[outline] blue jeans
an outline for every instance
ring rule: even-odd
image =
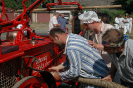
[[[125,86],[129,88],[133,88],[133,83],[130,83],[126,82],[121,79],[120,78],[121,82],[121,85]]]

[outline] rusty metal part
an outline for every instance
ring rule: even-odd
[[[38,42],[36,40],[32,40],[28,43],[35,44]]]
[[[17,36],[18,31],[11,31],[13,32],[8,32],[6,38],[8,43],[9,42],[14,42]]]

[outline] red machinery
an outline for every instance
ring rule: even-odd
[[[50,11],[50,7],[49,6],[64,5],[78,5],[78,9],[81,10],[82,10],[82,6],[78,3],[80,2],[63,2],[60,0],[57,1],[59,2],[55,3],[47,3],[46,7],[47,5],[47,10]]]
[[[28,26],[29,19],[29,15],[37,6],[41,4],[44,0],[37,0],[30,6],[26,9],[25,4],[26,1],[29,1],[27,0],[23,0],[23,5],[24,11],[17,17],[14,20],[10,21],[8,19],[8,16],[5,14],[4,5],[4,1],[2,0],[0,0],[0,2],[2,2],[3,13],[0,18],[1,23],[0,24],[0,32],[1,38],[3,35],[1,34],[7,35],[5,36],[6,38],[5,39],[1,39],[0,44],[0,88],[12,88],[10,87],[17,88],[55,88],[61,83],[56,82],[50,72],[48,72],[48,68],[55,66],[65,61],[65,56],[60,54],[62,53],[62,50],[58,49],[60,48],[50,40],[47,35],[43,37],[41,36],[37,36],[35,32]],[[18,29],[19,28],[15,28],[18,24],[22,24],[22,28]],[[7,19],[7,20],[2,20],[2,16],[5,15],[6,15]],[[25,36],[24,32],[27,31],[27,33]],[[62,2],[59,3],[62,4]]]

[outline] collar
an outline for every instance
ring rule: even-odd
[[[100,26],[101,26],[100,29],[101,27],[100,32],[102,32],[104,31],[104,23],[102,22]]]
[[[68,44],[69,37],[69,33],[67,36],[66,42],[65,49],[63,54],[66,54],[66,48]]]
[[[127,48],[124,48],[124,49],[121,55],[125,55],[126,57]],[[125,43],[124,47],[128,47],[127,42],[126,40]]]
[[[57,17],[55,16],[53,17],[57,19]]]
[[[104,23],[102,22],[100,26],[100,32],[98,34],[95,32],[96,36],[97,35],[99,36],[104,30]]]

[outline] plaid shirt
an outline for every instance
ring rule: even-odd
[[[95,48],[91,48],[91,47],[88,43],[86,39],[78,35],[74,34],[68,34],[68,36],[66,42],[65,50],[64,54],[65,53],[67,57],[65,63],[64,61],[63,66],[67,69],[68,69],[67,71],[63,72],[60,73],[60,77],[62,80],[63,81],[67,81],[75,78],[79,76],[87,78],[98,78],[105,77],[107,74],[109,70],[104,61],[98,52]]]

